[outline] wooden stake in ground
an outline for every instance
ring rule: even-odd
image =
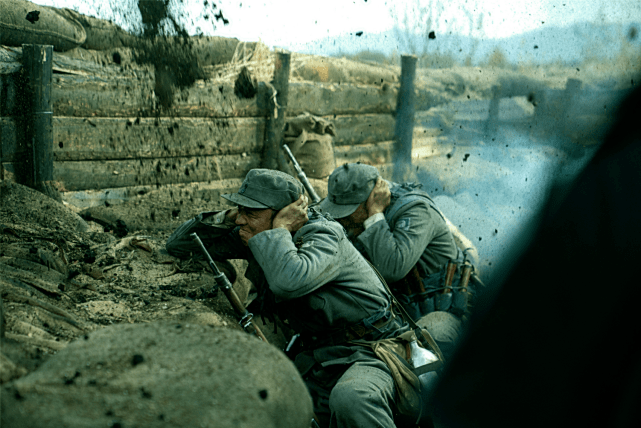
[[[395,141],[395,151],[394,162],[393,181],[400,182],[404,181],[411,167],[412,161],[411,155],[412,149],[412,142],[414,126],[415,99],[414,88],[414,81],[416,73],[416,69],[417,57],[413,55],[403,55],[401,58],[401,76],[400,89],[398,93],[396,112]]]
[[[31,115],[27,122],[26,136],[27,152],[29,157],[26,162],[29,172],[27,184],[31,187],[61,202],[61,198],[56,189],[52,187],[53,175],[53,118],[51,92],[53,53],[53,45],[40,45],[24,44],[23,49],[23,65],[27,80],[27,101],[30,105],[29,111]]]
[[[262,168],[277,169],[291,174],[291,172],[281,148],[283,135],[288,98],[289,86],[290,62],[290,53],[278,52],[275,64],[273,85],[267,89],[267,105],[271,107],[266,124],[266,131],[262,164]]]

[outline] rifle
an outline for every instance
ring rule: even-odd
[[[239,324],[241,325],[246,332],[255,334],[260,339],[267,343],[269,343],[260,329],[252,322],[253,314],[248,312],[233,289],[231,283],[224,273],[220,271],[203,244],[197,233],[191,233],[190,235],[194,241],[196,241],[200,247],[203,254],[208,262],[210,267],[213,272],[216,283],[223,291],[236,313],[240,318]]]
[[[308,179],[306,175],[298,163],[293,154],[289,148],[287,144],[283,144],[283,148],[291,161],[298,175],[298,177],[304,186],[306,190],[310,196],[314,205],[318,203],[322,200],[315,191]]]
[[[193,240],[197,242],[200,247],[203,254],[206,258],[214,274],[214,278],[217,284],[223,291],[237,314],[241,319],[239,322],[245,331],[249,333],[248,328],[253,329],[254,334],[267,343],[269,343],[263,333],[256,325],[252,323],[253,314],[248,312],[233,289],[232,285],[224,273],[220,271],[202,242],[196,232],[190,234]],[[320,419],[313,412],[310,424],[311,428],[320,428],[317,421]],[[290,342],[287,349],[288,352],[299,335],[295,335]]]

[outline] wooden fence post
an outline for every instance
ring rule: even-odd
[[[3,129],[0,124],[0,180],[4,180],[3,152],[4,139],[3,138]],[[4,75],[0,73],[0,120],[2,119],[4,112],[3,101],[2,99],[4,91]]]
[[[395,140],[395,152],[393,158],[394,165],[393,176],[393,181],[400,182],[405,180],[411,168],[412,162],[411,154],[412,152],[412,142],[414,126],[415,98],[414,87],[414,82],[416,71],[417,57],[413,55],[403,55],[401,58],[401,78],[396,107]]]
[[[278,52],[276,58],[274,73],[273,88],[268,88],[266,97],[268,97],[267,105],[270,106],[270,113],[267,117],[262,165],[263,168],[278,169],[284,172],[291,173],[290,169],[282,149],[282,143],[288,99],[290,66],[290,60],[291,56],[289,52]]]
[[[27,118],[25,131],[27,150],[27,155],[30,159],[25,160],[28,170],[28,180],[26,184],[58,200],[61,198],[51,186],[53,178],[53,142],[51,84],[52,80],[52,67],[53,45],[40,45],[24,44],[23,49],[23,66],[27,80],[26,91],[26,101],[29,105],[30,118]]]
[[[486,133],[491,134],[496,132],[498,126],[499,112],[499,107],[501,96],[501,87],[497,85],[493,85],[491,89],[492,89],[492,98],[489,105],[488,118],[486,124]]]

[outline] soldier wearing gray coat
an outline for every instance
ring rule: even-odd
[[[370,348],[347,342],[357,339],[373,341],[396,336],[408,330],[408,325],[391,311],[391,297],[367,262],[346,237],[343,227],[308,206],[302,185],[292,177],[278,171],[255,169],[248,173],[238,193],[222,196],[239,207],[224,211],[203,213],[181,225],[167,241],[166,248],[171,255],[184,258],[197,253],[198,249],[188,235],[196,231],[215,260],[247,259],[249,263],[246,275],[255,285],[263,299],[272,301],[274,311],[301,335],[304,351],[297,355],[295,362],[312,395],[315,412],[324,426],[339,427],[393,427],[397,393],[389,367],[374,354]]]
[[[426,193],[418,190],[418,186],[408,183],[401,185],[385,181],[374,166],[357,163],[340,166],[330,176],[328,182],[328,196],[319,204],[322,211],[329,214],[345,227],[356,248],[368,258],[388,283],[395,295],[413,319],[423,318],[421,324],[428,328],[446,356],[451,353],[460,329],[460,318],[468,308],[455,299],[460,276],[456,274],[448,288],[444,286],[448,263],[453,262],[460,266],[463,261],[463,255],[457,246],[445,219]]]

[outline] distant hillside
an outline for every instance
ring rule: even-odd
[[[628,49],[641,51],[641,24],[637,23],[625,24],[597,24],[585,22],[568,27],[547,27],[502,39],[479,39],[453,34],[436,34],[436,39],[429,39],[424,35],[392,30],[381,33],[348,33],[335,37],[330,37],[297,46],[291,49],[304,53],[330,55],[353,55],[365,51],[387,55],[411,52],[410,46],[414,45],[416,54],[423,52],[450,56],[461,65],[469,58],[471,65],[481,65],[498,47],[509,63],[530,62],[536,64],[560,62],[570,66],[581,63],[588,58],[596,58],[606,60],[616,57],[624,46]]]

